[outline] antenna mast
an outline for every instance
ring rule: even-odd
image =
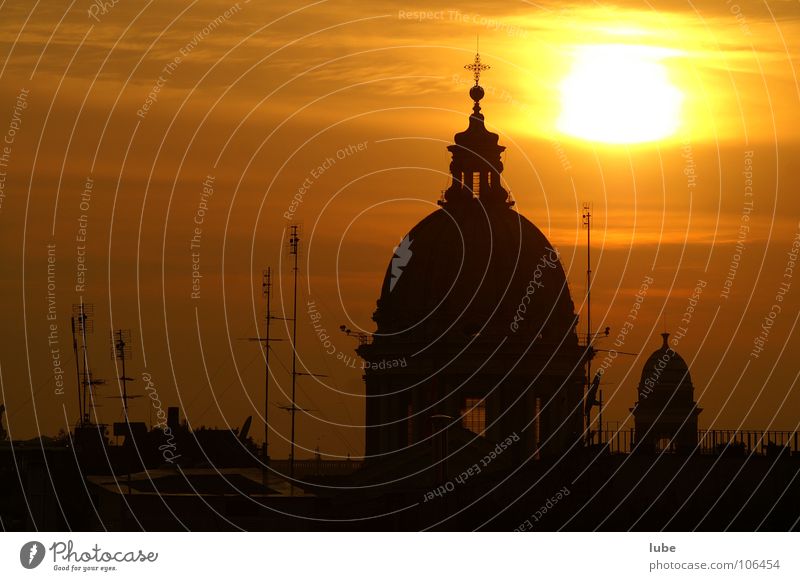
[[[77,304],[73,304],[73,343],[76,356],[76,363],[78,370],[78,381],[80,416],[80,425],[91,424],[88,407],[95,408],[93,389],[93,385],[101,385],[106,382],[101,379],[93,379],[89,361],[87,334],[93,332],[93,325],[94,305],[82,301]],[[80,335],[81,341],[82,358],[83,367],[81,372],[80,368],[76,335]]]
[[[290,245],[290,255],[294,256],[293,272],[294,276],[293,285],[293,300],[292,333],[291,344],[292,342],[291,401],[291,406],[282,407],[291,413],[291,442],[289,463],[290,473],[290,480],[294,480],[295,466],[295,437],[296,415],[297,410],[306,412],[311,410],[299,408],[296,403],[296,382],[298,376],[326,377],[326,375],[307,372],[301,372],[297,371],[297,291],[299,244],[300,240],[298,230],[300,226],[292,224],[289,243]]]
[[[290,459],[290,479],[294,479],[295,461],[295,427],[297,406],[296,403],[296,386],[297,372],[296,368],[297,356],[297,344],[296,340],[297,322],[297,288],[298,266],[299,244],[298,225],[291,225],[290,243],[290,254],[294,257],[293,274],[294,278],[293,301],[292,332],[292,366],[291,389],[291,406],[290,410],[291,418],[291,436]]]
[[[265,464],[269,463],[268,433],[269,429],[268,419],[269,393],[269,376],[270,372],[269,363],[270,338],[271,308],[271,267],[269,267],[263,272],[262,289],[266,302],[265,327],[265,336],[264,340],[265,346],[265,387],[264,410],[264,446],[263,455]]]
[[[272,282],[271,267],[269,267],[262,272],[262,293],[266,301],[265,326],[265,332],[264,337],[251,337],[244,339],[250,341],[255,341],[263,343],[265,347],[265,383],[264,406],[264,441],[262,453],[265,464],[268,464],[270,459],[268,443],[269,439],[269,424],[268,420],[269,398],[269,388],[270,366],[269,361],[270,343],[276,341],[282,341],[283,339],[271,337],[271,330],[270,326],[272,320],[288,320],[288,318],[273,316],[271,312],[271,296]]]
[[[587,313],[586,320],[586,348],[587,352],[586,375],[586,381],[587,399],[591,390],[592,380],[591,371],[591,367],[593,355],[592,346],[592,340],[593,336],[591,322],[591,220],[592,216],[591,207],[591,203],[583,203],[582,224],[586,229],[587,235],[587,245],[586,249],[587,253],[586,278],[586,309]],[[591,432],[590,413],[591,403],[586,411],[586,426],[588,443],[592,443],[594,439]]]
[[[112,347],[112,358],[118,359],[121,363],[121,376],[118,378],[121,384],[122,390],[122,395],[117,397],[122,398],[124,419],[126,425],[129,421],[128,410],[128,400],[140,397],[136,395],[128,395],[127,390],[127,382],[134,379],[126,376],[126,361],[132,357],[130,345],[131,339],[131,331],[128,329],[118,329],[112,333],[111,339]]]
[[[76,381],[79,416],[78,425],[83,424],[83,409],[82,386],[79,354],[78,345],[78,338],[79,328],[81,323],[80,319],[76,319],[75,313],[71,318],[71,326],[73,343],[73,347],[76,369]],[[73,304],[73,312],[75,306]]]

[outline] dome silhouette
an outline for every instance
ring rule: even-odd
[[[694,389],[689,368],[684,360],[669,344],[669,332],[661,334],[663,341],[661,347],[652,353],[644,365],[638,388],[638,399],[633,410],[635,422],[635,435],[640,451],[649,452],[678,451],[682,452],[691,451],[697,444],[698,416],[701,411],[694,400]]]
[[[388,264],[373,317],[378,326],[373,336],[357,349],[366,364],[366,453],[368,458],[430,449],[430,439],[442,433],[442,420],[453,430],[465,430],[496,444],[513,435],[517,441],[506,457],[522,461],[535,455],[559,455],[582,439],[583,364],[586,354],[575,333],[577,318],[558,252],[537,226],[516,211],[501,181],[503,150],[497,134],[487,130],[479,102],[485,93],[478,83],[481,70],[487,70],[476,54],[475,63],[466,67],[475,72],[475,85],[469,91],[474,102],[467,129],[455,135],[451,146],[450,184],[439,202],[441,208],[424,218],[402,238]]]
[[[413,332],[416,336],[428,338],[442,334],[514,335],[529,341],[539,338],[560,341],[575,325],[574,307],[558,253],[539,229],[523,216],[505,205],[485,206],[477,198],[457,205],[448,205],[423,219],[404,238],[406,253],[405,264],[399,268],[400,255],[395,253],[387,268],[374,318],[378,325],[376,340],[385,335]],[[529,298],[521,305],[526,293]]]
[[[690,372],[688,366],[680,354],[669,347],[669,333],[661,333],[663,344],[651,354],[643,366],[640,383],[640,391],[643,387],[647,391],[664,391],[672,392],[679,390],[693,389]]]

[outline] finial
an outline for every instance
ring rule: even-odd
[[[476,87],[479,86],[480,75],[482,71],[490,69],[490,66],[482,63],[480,57],[479,52],[476,52],[475,58],[473,63],[465,65],[464,68],[473,72]]]
[[[473,72],[475,81],[475,85],[470,89],[469,94],[475,103],[474,110],[475,115],[478,115],[480,111],[480,107],[478,103],[483,97],[485,93],[483,89],[479,84],[480,76],[481,72],[490,69],[490,66],[482,63],[480,59],[480,54],[476,51],[475,59],[473,63],[464,66],[464,68]]]
[[[663,339],[663,343],[662,348],[668,348],[668,339],[670,334],[666,331],[661,334],[661,335]]]

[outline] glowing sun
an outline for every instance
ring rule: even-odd
[[[654,141],[674,135],[680,124],[680,114],[683,95],[670,81],[663,59],[676,55],[677,51],[637,45],[612,44],[579,47],[573,68],[561,84],[561,113],[557,123],[558,131],[582,139],[607,143],[626,144]]]

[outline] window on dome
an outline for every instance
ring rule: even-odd
[[[479,398],[466,398],[464,406],[461,410],[462,421],[462,425],[465,429],[469,430],[478,435],[483,436],[485,431],[485,402]]]

